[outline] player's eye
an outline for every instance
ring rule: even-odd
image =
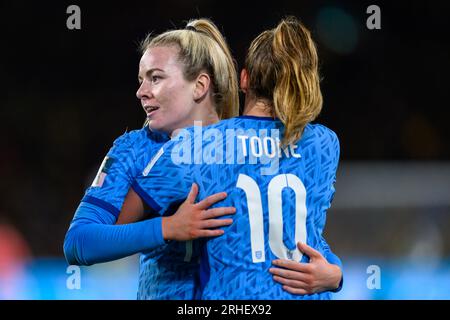
[[[162,77],[158,75],[152,75],[151,78],[151,82],[153,83],[157,83],[161,78],[162,80]]]

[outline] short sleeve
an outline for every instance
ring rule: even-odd
[[[162,215],[167,211],[172,204],[181,202],[186,198],[191,188],[193,182],[191,165],[189,161],[183,161],[187,159],[179,157],[180,152],[191,152],[191,147],[190,143],[180,147],[183,142],[183,133],[180,133],[177,137],[163,145],[155,155],[144,168],[143,172],[139,174],[131,186],[137,194],[153,209]]]
[[[86,191],[82,201],[98,206],[108,211],[118,218],[121,208],[126,195],[130,187],[135,175],[136,165],[136,156],[133,147],[133,140],[128,132],[117,139],[103,160],[91,185]]]

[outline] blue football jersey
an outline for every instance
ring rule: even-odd
[[[104,159],[92,184],[86,191],[82,201],[98,206],[110,212],[117,218],[126,196],[132,183],[163,144],[168,141],[167,137],[153,132],[146,127],[139,130],[135,130],[124,134],[116,140]],[[174,241],[163,245],[153,250],[142,252],[140,256],[138,299],[193,299],[198,276],[198,249],[191,243],[179,243]]]
[[[302,137],[297,143],[284,147],[280,144],[284,128],[280,120],[263,117],[244,116],[222,121],[217,124],[203,128],[199,126],[185,129],[160,149],[154,159],[150,161],[133,186],[146,202],[161,213],[166,212],[171,204],[185,199],[193,182],[199,184],[199,201],[217,192],[227,191],[228,197],[214,206],[234,206],[238,210],[231,216],[233,224],[224,228],[225,234],[219,237],[208,239],[202,261],[202,299],[329,299],[331,294],[327,292],[310,295],[293,295],[283,290],[281,285],[273,281],[272,276],[268,271],[274,259],[281,258],[305,262],[309,259],[297,249],[296,243],[300,241],[306,243],[326,256],[330,249],[322,235],[326,219],[326,211],[330,206],[335,191],[334,186],[339,156],[339,142],[334,132],[319,124],[308,124],[305,128]]]
[[[142,172],[142,168],[146,163],[168,138],[151,131],[146,127],[139,130],[135,130],[125,133],[115,140],[113,145],[103,160],[94,180],[91,185],[86,191],[82,201],[96,205],[108,211],[117,218],[119,214],[125,198],[136,176]]]
[[[172,241],[158,248],[142,253],[140,259],[140,271],[139,280],[138,299],[143,300],[191,300],[196,299],[196,293],[199,287],[199,255],[200,251],[199,244],[195,241],[180,242]]]

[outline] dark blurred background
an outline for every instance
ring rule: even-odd
[[[80,199],[113,141],[126,130],[141,128],[144,114],[136,97],[139,55],[138,44],[150,30],[156,33],[183,26],[189,18],[209,17],[218,25],[227,39],[238,64],[242,68],[247,47],[253,38],[265,29],[274,27],[285,15],[297,15],[310,29],[318,45],[325,107],[317,121],[333,129],[340,138],[342,169],[337,185],[337,203],[327,225],[328,236],[337,253],[346,256],[370,255],[379,257],[402,256],[402,248],[398,238],[423,225],[423,221],[442,221],[429,228],[441,228],[449,222],[448,183],[450,154],[448,116],[448,77],[450,66],[448,3],[443,1],[275,1],[268,2],[191,1],[164,0],[135,3],[47,2],[2,1],[0,5],[0,27],[2,38],[0,69],[1,142],[0,173],[0,223],[16,230],[23,255],[34,257],[62,257],[63,238]],[[381,30],[368,30],[366,7],[376,3],[381,9]],[[66,9],[73,3],[81,8],[81,30],[68,30]],[[432,197],[416,205],[409,205],[408,199],[420,199],[422,188]],[[449,256],[450,246],[445,232],[441,232],[443,256]],[[381,176],[373,172],[373,162],[386,178],[377,185],[368,185]],[[398,172],[404,177],[421,171],[422,176],[402,180]],[[406,227],[412,220],[420,222],[410,228]],[[430,174],[430,169],[435,180],[424,181]],[[369,201],[386,188],[374,202]],[[440,189],[432,189],[436,183],[441,183]],[[371,232],[379,237],[366,237]],[[11,248],[4,239],[4,248]],[[356,205],[351,201],[361,199]]]

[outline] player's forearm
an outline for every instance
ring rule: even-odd
[[[114,219],[103,212],[98,208],[85,204],[81,204],[77,211],[74,219],[64,241],[64,253],[69,264],[88,265],[115,260],[143,251],[152,249],[164,244],[161,227],[161,218],[156,218],[136,223],[123,225],[113,225]]]
[[[329,279],[330,287],[326,289],[328,290],[335,291],[339,291],[341,287],[342,278],[342,270],[338,265],[334,264],[330,264],[330,267],[332,271],[330,273]]]
[[[343,268],[341,259],[335,254],[331,251],[329,247],[327,245],[327,250],[324,251],[324,256],[329,263],[336,266],[339,270],[335,269],[337,270],[335,274],[339,276],[335,277],[337,283],[332,290],[332,291],[337,292],[341,290],[342,289],[343,281]]]

